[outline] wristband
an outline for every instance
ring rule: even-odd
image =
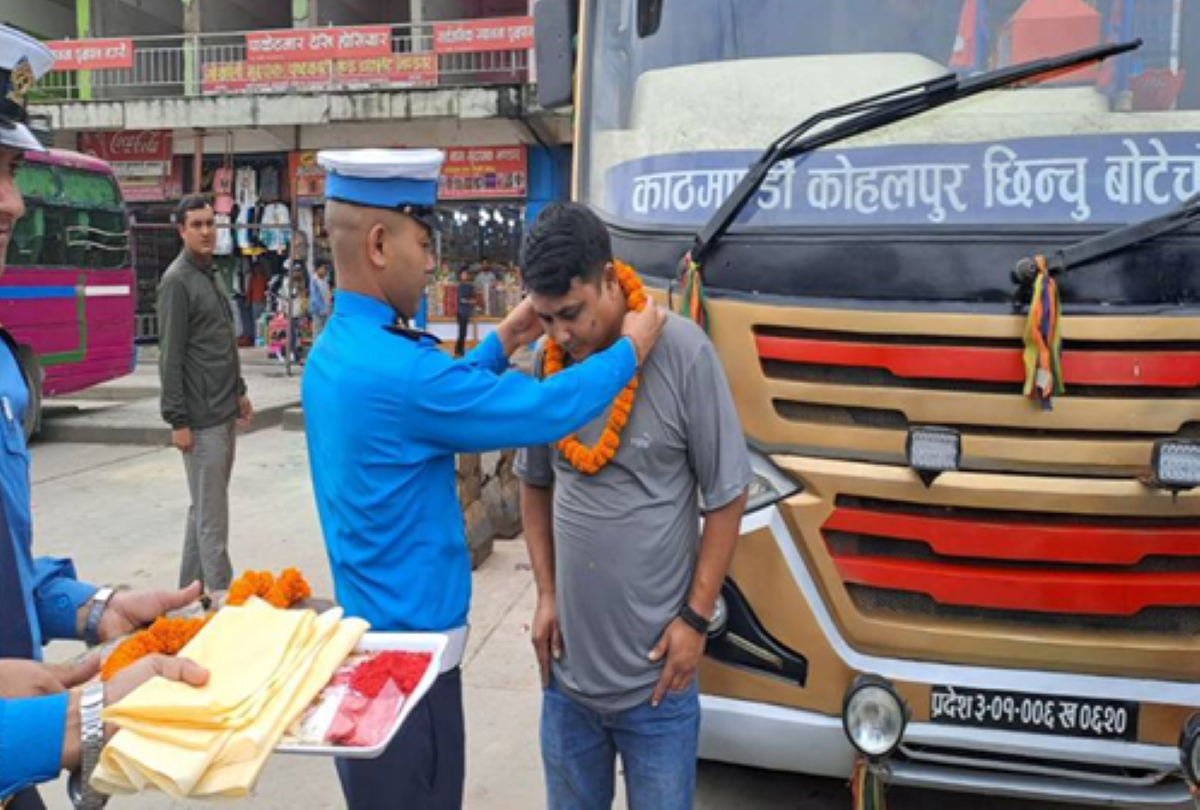
[[[693,630],[702,635],[707,635],[710,623],[710,620],[702,616],[691,608],[689,604],[685,603],[678,614],[681,619]]]

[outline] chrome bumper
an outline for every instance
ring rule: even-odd
[[[925,724],[913,724],[905,735],[905,746],[936,745],[976,752],[980,755],[943,763],[923,761],[903,751],[889,765],[888,783],[908,787],[964,792],[1080,805],[1113,805],[1135,808],[1194,808],[1188,788],[1178,777],[1178,750],[1171,747],[1091,741],[1004,732],[951,729]],[[700,758],[751,766],[848,780],[856,755],[845,738],[839,718],[779,707],[703,695]],[[1122,781],[1091,770],[1071,770],[1070,762],[1083,766],[1110,765],[1147,771],[1147,776]],[[1015,769],[1003,760],[988,760],[987,754],[1018,753],[1032,764]]]

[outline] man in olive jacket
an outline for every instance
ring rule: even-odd
[[[208,592],[227,589],[233,577],[228,550],[229,517],[228,488],[234,460],[237,427],[249,425],[253,411],[241,373],[232,308],[213,266],[215,235],[214,212],[204,198],[192,195],[181,202],[174,217],[185,248],[164,274],[158,289],[161,407],[163,419],[172,427],[172,443],[183,454],[191,500],[187,518],[180,581],[185,584],[200,580]]]

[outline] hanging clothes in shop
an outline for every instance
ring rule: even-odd
[[[234,174],[232,168],[227,165],[216,170],[213,174],[213,183],[212,190],[215,197],[222,197],[220,196],[232,197],[234,190]]]
[[[307,264],[307,270],[310,276],[315,272],[317,261],[316,238],[315,240],[313,208],[306,206],[300,206],[297,210],[297,215],[295,225],[295,231],[304,235],[307,244],[314,247],[308,251]]]
[[[259,199],[259,195],[256,170],[252,167],[244,166],[237,170],[235,182],[235,194],[238,205],[244,208],[257,206]]]
[[[253,206],[244,206],[238,210],[237,221],[239,226],[236,230],[236,238],[241,255],[254,256],[262,254],[265,249],[261,240],[265,234],[259,229],[250,228],[244,226],[261,224],[263,209]]]
[[[219,256],[231,256],[234,252],[234,236],[231,218],[228,212],[219,212],[214,215],[214,221],[216,228],[214,255]]]
[[[273,165],[265,165],[259,173],[259,198],[266,202],[277,201],[281,199],[281,181],[279,169]]]
[[[268,250],[282,254],[287,252],[290,248],[292,238],[290,213],[288,207],[281,203],[273,203],[266,206],[263,212],[261,221],[263,226],[278,226],[276,227],[264,227],[261,231],[261,245]]]

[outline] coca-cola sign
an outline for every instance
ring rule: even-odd
[[[168,130],[126,130],[117,132],[83,133],[80,137],[79,150],[111,164],[127,201],[148,201],[165,199],[165,182],[170,170],[173,153],[172,133]]]
[[[111,163],[134,162],[138,163],[155,162],[166,163],[170,161],[173,153],[172,134],[169,130],[128,130],[117,132],[84,133],[80,137],[80,151]]]

